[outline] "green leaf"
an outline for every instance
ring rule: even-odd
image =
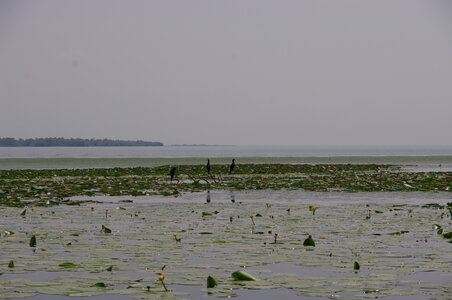
[[[452,232],[448,232],[448,233],[443,234],[443,237],[448,239],[451,238],[452,238]]]
[[[360,268],[360,264],[359,263],[355,261],[354,264],[354,270],[359,270]]]
[[[14,268],[14,262],[15,261],[11,260],[8,265],[8,268]]]
[[[93,285],[91,286],[94,287],[100,287],[104,288],[107,287],[105,283],[102,282],[98,282]]]
[[[217,280],[211,276],[208,276],[207,279],[207,288],[213,288],[217,286],[218,284]]]
[[[109,271],[113,271],[113,266],[110,266],[110,267],[105,270]]]
[[[241,281],[255,281],[258,279],[248,273],[243,271],[237,271],[231,274],[231,275],[234,280]]]
[[[64,262],[66,263],[62,263],[58,265],[59,267],[68,268],[72,268],[77,267],[77,265],[69,262]]]
[[[111,229],[108,228],[103,225],[102,226],[101,232],[106,233],[111,233],[112,232]]]
[[[26,209],[25,209],[21,212],[20,216],[25,216],[26,214]]]
[[[206,212],[202,212],[202,215],[203,217],[208,216],[212,216],[212,213]]]
[[[303,246],[311,246],[315,247],[315,243],[313,239],[312,240],[312,236],[310,236],[303,242]]]
[[[35,235],[33,235],[30,240],[29,242],[29,246],[32,247],[36,247],[37,244]]]

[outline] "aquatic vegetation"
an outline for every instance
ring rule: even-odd
[[[315,213],[318,207],[313,205],[310,205],[309,207],[309,211],[312,211],[312,214],[315,215]]]
[[[452,232],[448,232],[448,233],[443,234],[443,237],[447,239],[452,239]]]
[[[303,243],[303,246],[310,246],[315,247],[316,245],[315,246],[315,241],[313,240],[311,235],[309,235],[308,238],[305,239]]]
[[[103,282],[98,282],[94,284],[93,283],[92,287],[98,287],[105,288],[108,286]]]
[[[231,274],[231,276],[234,280],[241,281],[257,281],[257,278],[248,273],[244,271],[236,271]]]
[[[176,242],[176,243],[181,242],[182,239],[181,238],[177,238],[177,233],[173,233],[172,235],[174,238]]]
[[[110,229],[103,225],[101,225],[101,232],[106,233],[111,233],[112,232],[111,229]]]
[[[6,206],[15,206],[24,207],[31,204],[35,206],[76,205],[91,201],[74,201],[69,198],[73,196],[85,196],[108,195],[113,196],[126,195],[137,196],[150,195],[179,196],[183,193],[220,189],[239,190],[249,190],[270,189],[274,190],[291,189],[302,189],[310,191],[340,191],[347,192],[370,191],[452,191],[451,172],[400,172],[397,166],[372,164],[366,165],[295,165],[273,164],[241,164],[232,175],[228,175],[228,165],[216,165],[216,171],[221,179],[213,180],[211,176],[206,175],[204,165],[182,165],[178,167],[178,182],[171,183],[167,177],[171,166],[163,166],[151,168],[74,169],[50,170],[0,170],[0,204]],[[412,187],[406,187],[407,182]]]
[[[66,268],[73,268],[77,267],[77,265],[73,263],[69,262],[64,262],[66,263],[62,263],[58,265],[59,267]]]
[[[164,282],[164,281],[166,277],[164,275],[160,275],[159,277],[158,275],[157,281],[161,282],[162,285],[166,293],[167,291],[168,293],[168,290]]]
[[[399,177],[418,190],[431,190],[451,185],[445,174],[398,174],[392,167],[318,166],[289,166],[240,165],[233,176],[223,175],[221,183],[201,180],[195,185],[183,173],[190,171],[197,180],[198,166],[180,166],[179,182],[169,186],[166,167],[131,169],[35,171],[12,172],[7,176],[0,171],[0,190],[9,192],[0,194],[1,207],[0,214],[0,258],[5,270],[9,261],[17,261],[17,266],[0,276],[0,285],[4,288],[0,297],[28,297],[38,294],[84,296],[116,294],[150,298],[182,298],[188,296],[179,292],[188,286],[204,289],[209,275],[220,283],[206,292],[215,297],[239,295],[242,290],[289,289],[300,296],[341,297],[353,299],[413,294],[444,298],[451,293],[448,278],[451,257],[449,240],[450,222],[447,218],[448,207],[437,191],[427,194],[431,199],[422,203],[438,202],[438,206],[425,207],[410,201],[411,196],[421,193],[406,193],[406,201],[392,202],[378,196],[369,197],[367,193],[337,193],[333,191],[350,192],[373,189],[408,191],[399,181]],[[49,251],[24,251],[28,238],[35,233],[40,246],[45,246]],[[231,273],[246,271],[259,281],[235,280]],[[312,218],[313,211],[305,209],[313,202],[321,206],[321,218]],[[205,205],[206,188],[216,190],[215,201]],[[355,261],[366,265],[357,275],[350,265]],[[309,232],[316,237],[314,244],[303,245]],[[163,269],[168,278],[156,283],[153,273],[162,276]],[[378,174],[382,181],[376,184],[365,181]],[[231,204],[229,192],[235,190],[238,201]],[[35,207],[33,212],[29,208],[26,217],[20,215],[24,207]],[[112,194],[124,197],[102,197],[102,204],[96,196]],[[75,195],[90,196],[80,201],[70,198]],[[441,279],[431,283],[427,275],[434,275]],[[426,177],[435,178],[425,185],[420,184]],[[327,194],[345,201],[329,201]],[[135,192],[149,197],[130,198]],[[304,188],[328,193],[302,192]],[[185,243],[175,245],[181,234]],[[363,220],[372,211],[372,221]],[[54,197],[61,192],[67,195],[62,198]],[[38,278],[43,273],[50,279]],[[171,287],[166,293],[163,284]],[[169,197],[154,196],[168,193]],[[106,286],[94,286],[101,282]]]
[[[29,245],[31,247],[36,247],[37,242],[36,241],[36,236],[34,235],[30,238]]]
[[[207,279],[207,288],[213,288],[217,286],[218,285],[218,281],[214,278],[212,276],[208,276]]]

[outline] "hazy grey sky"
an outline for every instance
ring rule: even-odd
[[[375,144],[398,145],[403,144],[430,145],[452,144],[452,1],[379,0],[371,1],[292,1],[236,0],[175,1],[47,0],[0,0],[0,136],[23,137],[56,137],[109,138],[154,140],[166,143],[190,143],[268,145],[371,145]]]

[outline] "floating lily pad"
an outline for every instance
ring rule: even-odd
[[[59,267],[68,268],[74,268],[79,266],[75,264],[70,262],[64,262],[66,263],[62,263],[58,265]]]
[[[237,271],[231,274],[231,275],[234,280],[241,281],[255,281],[258,279],[256,278],[250,274],[244,271]]]

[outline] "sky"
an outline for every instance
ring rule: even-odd
[[[0,0],[0,137],[32,138],[41,137],[70,137],[160,141],[167,144],[301,145],[452,145],[452,0],[371,0],[367,1],[281,0],[180,0],[124,1],[106,0]]]

